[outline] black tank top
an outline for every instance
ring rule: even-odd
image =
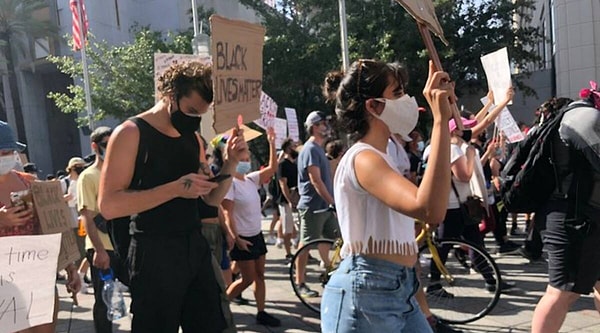
[[[198,199],[199,219],[202,220],[200,219],[217,218],[218,216],[218,207],[213,206],[209,205],[201,198]]]
[[[141,118],[135,117],[130,119],[137,125],[140,132],[140,143],[138,147],[143,154],[144,150],[146,157],[141,170],[135,170],[139,175],[140,182],[138,188],[142,190],[150,189],[176,180],[189,173],[197,173],[199,169],[199,144],[195,133],[181,135],[180,137],[171,137],[164,135]],[[175,198],[147,211],[139,213],[135,221],[135,227],[137,231],[147,234],[160,234],[161,236],[178,235],[200,228],[198,209],[198,199]]]

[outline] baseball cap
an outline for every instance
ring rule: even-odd
[[[73,157],[69,160],[66,170],[69,170],[76,165],[85,165],[86,163],[84,159],[80,157]]]
[[[315,110],[317,111],[312,111],[307,117],[305,122],[305,126],[306,128],[310,128],[310,126],[314,125],[322,121],[327,119],[327,116],[321,111]]]
[[[463,117],[461,117],[461,121],[464,127],[466,128],[470,128],[476,125],[477,124],[477,120],[475,119],[470,120]],[[456,119],[451,119],[449,122],[449,128],[450,132],[454,131],[457,127],[455,120]]]
[[[0,150],[15,150],[19,152],[23,151],[27,146],[23,143],[17,142],[13,131],[9,124],[3,121],[0,121]]]

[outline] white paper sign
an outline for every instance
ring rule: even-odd
[[[16,332],[27,328],[52,322],[54,310],[55,290],[57,263],[60,248],[61,234],[50,234],[48,235],[0,237],[0,333]]]
[[[504,99],[508,89],[512,86],[511,77],[511,73],[508,56],[507,48],[505,47],[499,50],[481,57],[481,60],[487,79],[488,86],[493,92],[495,99],[500,100]],[[512,101],[508,103],[511,105]]]
[[[155,101],[158,101],[160,97],[158,90],[158,78],[164,73],[166,69],[175,64],[188,62],[193,61],[200,62],[204,64],[209,64],[211,61],[210,56],[203,57],[198,55],[185,54],[165,53],[154,53],[154,77],[155,97]]]
[[[287,137],[287,122],[285,119],[275,118],[273,124],[274,122],[274,129],[276,137],[276,149],[280,149],[283,142]]]
[[[295,142],[299,142],[300,140],[299,135],[299,131],[297,118],[296,111],[294,108],[285,108],[285,110],[287,121],[289,133],[289,135]]]
[[[277,105],[274,100],[264,92],[261,92],[260,105],[260,110],[261,118],[253,122],[265,130],[269,127],[274,127],[274,120],[276,116],[277,110]]]
[[[499,130],[503,132],[509,142],[513,143],[521,141],[525,138],[514,118],[507,107],[504,107],[497,119],[495,121],[495,125]],[[487,95],[481,99],[482,104],[486,105],[488,101]],[[492,105],[492,110],[496,105]]]

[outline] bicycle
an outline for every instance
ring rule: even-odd
[[[440,280],[428,286],[437,286],[426,293],[430,308],[436,317],[447,323],[464,324],[480,319],[489,313],[497,304],[501,293],[500,288],[502,281],[498,267],[493,258],[484,250],[473,243],[460,239],[434,239],[433,231],[423,227],[417,239],[418,243],[422,244],[419,249],[419,259],[416,266],[420,281],[424,284],[429,281],[431,267],[440,271]],[[317,239],[306,244],[295,253],[292,259],[289,271],[289,276],[294,292],[303,304],[316,313],[320,313],[320,301],[325,286],[341,261],[340,251],[343,243],[342,238],[334,240],[328,239]],[[299,292],[299,287],[296,283],[296,272],[295,263],[298,256],[307,252],[310,256],[306,268],[305,280],[306,286],[317,293],[314,297],[307,297]],[[437,249],[443,246],[450,246],[450,254],[443,265]],[[485,280],[495,282],[486,286]],[[471,257],[477,258],[472,262]],[[417,222],[422,226],[426,224]],[[484,274],[486,279],[481,279]]]

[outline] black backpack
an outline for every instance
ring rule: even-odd
[[[117,269],[115,275],[123,285],[129,286],[130,280],[128,264],[128,259],[129,249],[133,232],[131,226],[131,222],[136,216],[125,216],[106,221],[107,230],[118,261]],[[148,145],[145,133],[149,130],[150,125],[140,118],[134,117],[129,119],[136,124],[140,133],[140,139],[138,147],[138,151],[136,156],[134,173],[130,184],[129,189],[140,189],[141,183],[141,176],[147,157],[147,147]]]
[[[583,102],[573,102],[563,108],[557,115],[533,130],[524,141],[520,142],[515,148],[507,161],[501,174],[502,184],[501,193],[505,208],[512,213],[529,213],[537,211],[542,205],[546,203],[556,188],[559,181],[556,166],[553,161],[553,154],[552,143],[553,139],[558,133],[558,129],[565,113],[575,108],[590,105]]]

